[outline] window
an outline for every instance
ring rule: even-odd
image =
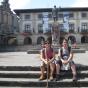
[[[25,20],[30,20],[30,15],[25,15]]]
[[[3,14],[4,18],[3,16],[3,21],[6,25],[8,22],[8,14],[6,13]]]
[[[74,32],[75,26],[74,28],[74,23],[69,23],[69,32]]]
[[[2,31],[1,28],[1,22],[0,24],[0,35]]]
[[[42,24],[38,24],[38,33],[43,33],[43,25]]]
[[[82,18],[86,18],[87,17],[87,13],[82,13],[81,16]]]
[[[48,14],[48,18],[51,19],[52,19],[52,14]]]
[[[63,18],[63,14],[58,14],[58,18]]]
[[[51,33],[52,28],[52,24],[48,24],[48,29]]]
[[[69,13],[69,18],[74,18],[74,14],[73,13]]]
[[[42,14],[38,14],[38,19],[41,20],[43,19],[43,15]]]
[[[59,27],[60,31],[64,31],[64,29],[63,24],[59,24]]]
[[[82,23],[81,28],[83,29],[81,30],[86,30],[88,25],[87,23]]]
[[[74,23],[69,23],[69,30],[74,30]]]
[[[29,24],[25,24],[24,28],[24,32],[28,32],[31,31],[31,25]]]
[[[2,19],[2,14],[0,9],[0,22],[1,24],[2,20],[1,17]]]

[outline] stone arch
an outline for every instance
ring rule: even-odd
[[[12,37],[8,39],[8,45],[17,45],[17,38],[16,37]]]
[[[81,43],[88,43],[88,36],[82,36],[81,39]]]
[[[17,45],[17,38],[16,37],[12,37],[8,36],[10,37],[4,37],[3,40],[3,44],[6,45]]]
[[[45,38],[41,36],[37,38],[37,44],[41,44],[42,41],[45,41]]]
[[[26,37],[25,39],[24,37],[24,43],[25,45],[32,44],[32,39],[30,37]]]
[[[73,44],[77,41],[76,40],[75,36],[70,36],[69,35],[68,40],[71,40],[71,44]]]

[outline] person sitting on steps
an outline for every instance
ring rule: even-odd
[[[72,48],[68,46],[68,42],[67,39],[63,39],[61,48],[60,48],[58,52],[58,56],[60,59],[61,60],[57,60],[56,63],[56,76],[55,80],[58,81],[60,76],[60,70],[62,65],[64,65],[67,71],[69,69],[65,66],[69,65],[71,68],[73,76],[73,81],[76,81],[77,80],[76,75],[77,77],[76,66],[72,59],[73,59],[73,54],[71,49]]]
[[[45,69],[47,66],[48,64],[50,68],[50,78],[49,76],[50,80],[53,80],[53,76],[55,67],[55,59],[54,61],[55,57],[55,54],[53,48],[51,47],[51,43],[49,41],[45,41],[45,47],[42,49],[40,54],[41,58],[40,57],[41,61],[41,66],[40,67],[41,71],[41,75],[39,79],[40,80],[44,80],[45,78],[45,73],[44,75]]]

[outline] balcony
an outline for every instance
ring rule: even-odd
[[[15,34],[14,33],[14,31],[10,30],[2,30],[1,33],[7,35]]]
[[[69,33],[74,33],[74,30],[70,29],[72,30],[69,30]]]
[[[26,36],[27,35],[32,35],[32,31],[30,30],[24,30],[21,34]]]
[[[60,35],[64,35],[68,33],[66,31],[62,29],[61,31],[60,29]]]
[[[43,28],[42,30],[38,30],[39,35],[40,34],[43,34]]]
[[[88,34],[88,29],[81,29],[81,34]]]
[[[44,34],[47,35],[51,35],[51,30],[46,30]]]

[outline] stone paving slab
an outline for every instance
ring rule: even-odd
[[[40,55],[38,54],[27,54],[27,52],[7,52],[3,53],[0,53],[0,66],[40,66]],[[74,60],[76,64],[87,65],[88,67],[88,51],[85,52],[87,53],[75,53],[74,55],[74,59],[72,60]]]
[[[38,80],[40,79],[31,78],[33,79],[29,78],[0,78],[0,82],[1,81],[5,82],[3,81],[7,82],[5,81],[10,82],[37,82],[38,84],[38,82],[42,83],[43,82],[47,82],[47,80],[48,79],[41,81]],[[63,82],[72,82],[72,81],[71,77],[70,79],[66,78],[64,78],[56,82],[60,82],[58,83]],[[88,82],[88,78],[84,78],[86,79],[78,79],[78,82]],[[52,81],[54,83],[57,81]],[[48,81],[51,82],[49,79]]]
[[[45,87],[5,87],[1,86],[0,88],[47,88]],[[48,87],[49,88],[74,88],[74,87]],[[86,87],[80,87],[81,88],[88,88]],[[79,87],[75,87],[76,88],[80,88]]]
[[[0,71],[0,73],[9,74],[31,74],[35,73],[36,74],[40,74],[40,71]],[[87,71],[82,71],[82,73],[83,73]]]
[[[45,87],[3,87],[2,85],[0,88],[45,88]],[[54,87],[54,88],[60,88],[60,87]],[[66,87],[61,87],[61,88],[66,88]],[[86,88],[86,87],[81,87],[81,88]],[[51,87],[48,87],[51,88]],[[68,87],[67,87],[68,88]],[[72,88],[72,87],[71,87]],[[76,87],[75,87],[76,88]],[[78,88],[78,87],[77,88]]]
[[[16,81],[18,80],[14,81],[16,80],[12,81],[3,81],[5,80],[1,81],[0,80],[0,85],[4,87],[7,86],[11,86],[9,87],[16,86],[22,87],[20,86],[25,87],[34,87],[32,86],[37,87],[46,87],[47,83],[47,79],[46,81],[41,81],[37,82],[39,81],[35,82],[32,78],[32,81]],[[49,82],[48,80],[49,87],[55,87],[53,88],[58,87],[66,87],[64,86],[71,87],[71,86],[74,87],[88,87],[88,79],[84,81],[84,79],[82,82],[82,80],[75,82],[71,81],[71,78],[70,81],[67,81],[68,79],[65,81],[61,81],[53,82],[55,81]],[[9,80],[9,79],[8,78],[8,80]]]
[[[32,78],[36,79],[37,77],[37,80],[40,76],[40,71],[38,74],[36,71],[32,73],[25,73],[21,72],[23,73],[18,73],[17,71],[15,72],[14,70],[14,73],[10,71],[9,74],[6,70],[4,73],[4,71],[0,73],[0,78],[30,78],[28,79]],[[88,78],[88,71],[80,71],[82,72],[77,72],[77,77],[81,79]],[[64,78],[69,78],[67,79],[72,78],[72,73],[70,72],[62,72],[60,73],[61,79]],[[6,72],[7,72],[7,73],[6,74]],[[10,74],[10,72],[11,72],[11,73]],[[55,76],[54,75],[54,77],[55,77]]]
[[[40,74],[40,71],[0,71],[0,73],[7,74]],[[88,70],[86,71],[78,71],[81,73],[86,73],[87,75],[88,71]],[[69,74],[71,73],[69,72],[68,72]],[[63,71],[62,73],[64,73]]]

